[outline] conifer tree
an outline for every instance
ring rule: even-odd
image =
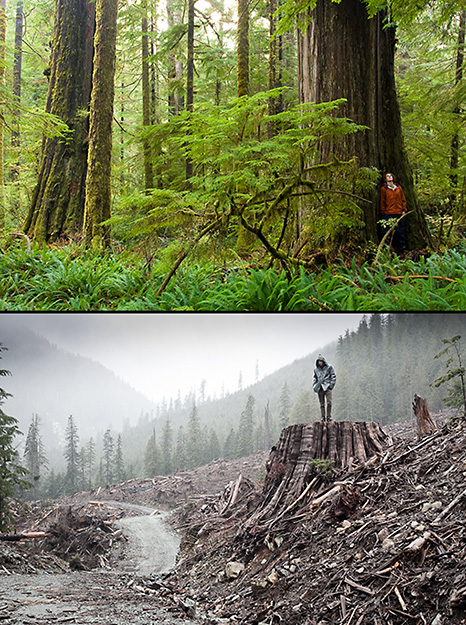
[[[224,448],[223,455],[225,459],[230,460],[239,457],[238,448],[238,440],[237,433],[234,428],[231,428],[227,436],[224,444]]]
[[[290,396],[290,392],[286,380],[281,391],[279,406],[279,425],[281,429],[286,428],[290,421],[291,400]]]
[[[40,433],[40,421],[39,417],[36,413],[32,418],[26,438],[24,453],[23,455],[26,467],[34,481],[34,485],[30,494],[34,496],[36,495],[39,489],[39,482],[42,472],[42,468],[47,466],[47,460],[45,455],[45,451]]]
[[[68,494],[75,494],[77,487],[79,472],[79,440],[78,431],[71,414],[68,419],[65,435],[65,440],[66,442],[64,454],[67,463],[67,467],[65,479],[65,492]]]
[[[173,434],[170,422],[171,421],[167,418],[162,434],[161,449],[161,466],[162,474],[168,475],[172,472],[173,468]]]
[[[121,434],[118,434],[115,453],[114,469],[115,475],[115,479],[117,483],[122,483],[126,478],[124,464],[123,452],[122,447],[122,441]]]
[[[161,464],[160,455],[159,449],[157,444],[155,430],[152,435],[148,440],[145,452],[144,459],[144,477],[154,477],[160,474],[160,468]]]
[[[187,453],[185,436],[184,429],[182,425],[180,425],[178,431],[176,444],[175,459],[175,469],[182,470],[187,469]]]
[[[15,438],[21,433],[18,427],[18,422],[16,418],[6,415],[1,407],[6,399],[12,396],[0,387],[0,531],[4,531],[7,527],[9,512],[9,501],[14,492],[16,486],[20,486],[24,488],[30,486],[24,479],[27,470],[20,466],[18,462],[18,455],[14,445]],[[5,377],[11,374],[9,371],[4,369],[0,369],[0,377]],[[0,343],[0,353],[7,349]]]
[[[114,443],[112,435],[109,428],[104,434],[103,443],[103,449],[104,455],[103,459],[104,463],[104,474],[106,482],[106,486],[112,483],[114,474],[114,464],[115,456]]]
[[[253,396],[249,395],[244,409],[241,415],[238,432],[239,438],[239,449],[240,457],[248,455],[254,451],[254,412],[255,400]]]
[[[187,467],[190,468],[201,466],[202,462],[203,449],[202,448],[202,436],[200,422],[196,405],[193,401],[193,404],[188,423],[187,438]]]

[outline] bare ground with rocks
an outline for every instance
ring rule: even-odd
[[[265,472],[268,454],[238,462],[231,470],[224,463],[201,468],[193,474],[155,479],[150,487],[144,479],[89,494],[87,498],[124,499],[144,506],[177,507],[169,516],[171,525],[181,534],[181,548],[176,567],[167,574],[153,574],[150,569],[127,571],[121,566],[125,548],[124,539],[115,541],[105,553],[104,569],[63,573],[53,552],[34,554],[28,544],[0,545],[0,588],[9,584],[0,615],[6,622],[28,623],[25,617],[31,597],[10,595],[14,588],[34,588],[34,581],[43,575],[1,574],[1,566],[14,568],[1,555],[1,549],[16,550],[26,572],[28,566],[61,571],[45,578],[58,580],[52,590],[46,588],[41,596],[50,601],[37,608],[37,622],[122,623],[125,619],[135,623],[167,622],[222,623],[309,625],[457,625],[466,624],[466,428],[463,421],[446,422],[439,418],[440,431],[418,440],[410,423],[389,428],[393,442],[368,461],[338,470],[316,465],[307,475],[307,483],[300,494],[286,493],[270,505],[281,479]],[[68,615],[64,610],[68,595],[72,598]],[[89,506],[83,493],[77,506]],[[119,532],[116,517],[112,522],[112,532]],[[81,617],[76,610],[81,605],[86,608]],[[210,476],[206,488],[202,474]],[[31,595],[37,600],[37,588]]]

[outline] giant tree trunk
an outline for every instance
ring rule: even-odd
[[[109,227],[101,224],[110,218],[111,210],[111,175],[112,129],[114,102],[114,86],[118,0],[96,0],[96,24],[93,81],[90,115],[88,170],[86,184],[84,231],[86,240],[96,249],[109,245]]]
[[[391,442],[378,423],[370,422],[331,421],[292,425],[282,430],[278,444],[273,447],[266,465],[267,472],[263,489],[263,501],[244,526],[245,532],[266,523],[269,527],[290,510],[299,502],[309,504],[309,496],[313,505],[324,498],[313,499],[314,495],[312,488],[319,481],[318,476],[329,470],[347,468],[352,464],[360,463],[364,464],[373,458],[378,457]],[[338,484],[328,492],[329,495],[335,493],[344,499],[358,496],[349,488],[343,488]]]
[[[91,88],[94,28],[95,24],[95,2],[91,0],[57,0],[56,6],[50,69],[50,79],[46,111],[57,116],[68,125],[70,132],[66,137],[44,137],[37,183],[24,227],[24,231],[40,243],[53,241],[66,236],[72,237],[81,233],[83,224],[85,184],[87,165],[88,131],[88,116]]]
[[[186,87],[186,109],[188,113],[192,113],[193,109],[194,95],[194,27],[195,5],[195,0],[188,0],[188,19],[187,42],[187,64]],[[185,175],[187,181],[192,177],[193,171],[193,162],[188,153],[186,158],[185,169]]]
[[[412,174],[404,147],[399,106],[395,86],[394,70],[395,28],[386,24],[386,13],[382,11],[369,20],[363,0],[343,0],[338,4],[329,0],[317,0],[316,8],[311,12],[312,24],[298,36],[299,68],[299,95],[302,102],[324,102],[344,98],[348,100],[336,113],[370,129],[366,131],[348,135],[339,141],[337,145],[324,147],[324,159],[331,151],[344,160],[357,156],[361,166],[377,167],[381,172],[393,172],[405,193],[409,210],[414,211],[408,218],[408,245],[413,246],[423,246],[430,240],[425,220],[419,207],[413,184]],[[379,214],[379,190],[373,190],[372,205],[363,206],[367,239],[376,239]]]

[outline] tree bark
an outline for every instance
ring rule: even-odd
[[[396,93],[394,73],[395,27],[386,25],[387,15],[383,10],[369,20],[365,3],[360,0],[344,0],[338,4],[329,0],[318,0],[315,9],[310,12],[312,22],[305,32],[298,35],[299,97],[301,102],[322,102],[345,98],[347,102],[336,112],[340,116],[349,118],[356,123],[368,127],[367,131],[347,135],[334,145],[323,146],[323,159],[333,153],[343,161],[357,155],[361,166],[375,167],[382,172],[392,171],[404,190],[409,210],[414,212],[407,218],[409,247],[421,247],[431,242],[424,216],[419,207],[402,135],[400,112]],[[380,210],[378,189],[371,195],[372,204],[363,207],[366,239],[377,239],[377,224]]]
[[[114,85],[118,4],[118,0],[96,0],[96,23],[93,81],[90,111],[88,170],[86,182],[84,233],[86,241],[97,249],[109,246],[110,228],[101,223],[110,218],[111,210],[111,175],[112,129],[114,102]]]
[[[168,81],[168,86],[169,90],[168,97],[168,109],[170,115],[177,115],[184,108],[183,97],[179,95],[177,83],[181,80],[183,72],[183,66],[182,61],[177,58],[175,54],[171,54],[169,58]],[[179,9],[176,5],[175,0],[167,0],[167,20],[169,28],[182,23],[182,16]]]
[[[23,0],[18,0],[16,8],[15,33],[14,58],[13,69],[13,99],[14,103],[13,116],[14,120],[11,135],[11,146],[18,151],[20,144],[20,136],[19,121],[20,115],[21,93],[22,56],[23,19]]]
[[[68,125],[70,131],[66,137],[44,137],[37,183],[24,227],[25,233],[40,243],[58,240],[62,237],[74,237],[81,234],[83,224],[89,124],[88,116],[91,88],[94,28],[95,24],[95,2],[91,0],[57,0],[56,5],[50,69],[50,78],[46,111],[58,117]]]
[[[147,0],[144,0],[142,8],[144,12],[142,19],[142,98],[143,120],[143,127],[148,127],[151,123],[151,103],[150,80],[150,70],[148,58],[149,56],[149,47],[147,7]],[[149,142],[144,138],[143,145],[144,175],[146,191],[153,188],[154,185],[152,159],[152,155]]]
[[[355,460],[364,464],[381,453],[392,442],[377,422],[333,422],[316,422],[289,426],[283,430],[277,445],[273,447],[266,465],[267,472],[263,489],[263,501],[244,526],[245,531],[259,526],[265,522],[269,527],[295,506],[298,501],[307,502],[312,508],[331,498],[333,502],[332,514],[336,518],[346,518],[359,501],[359,493],[349,485],[338,484],[316,497],[313,488],[316,484],[322,486],[322,474],[327,470],[346,468]]]
[[[187,43],[187,54],[186,97],[186,109],[188,113],[192,113],[193,109],[194,95],[194,18],[195,0],[188,0],[188,20]],[[193,171],[193,163],[191,157],[188,155],[186,159],[185,170],[186,180],[188,180],[192,177]]]
[[[237,95],[240,97],[249,95],[249,0],[238,0],[238,20],[237,43]]]
[[[5,126],[4,119],[4,97],[2,94],[0,97],[0,234],[4,234],[6,222],[6,214],[4,188],[4,130]],[[7,14],[6,16],[6,0],[0,0],[0,89],[3,89],[5,84],[5,70],[6,48]]]
[[[465,44],[466,10],[461,10],[459,17],[459,22],[457,42],[456,64],[455,73],[455,88],[458,89],[462,82],[463,76],[463,69]],[[451,151],[450,166],[451,170],[450,179],[452,190],[450,201],[453,208],[456,204],[456,196],[458,184],[459,143],[459,132],[457,129],[451,141]],[[458,119],[458,125],[461,125],[460,111],[461,113],[460,104],[457,103],[453,111],[454,116]]]
[[[420,438],[428,434],[431,434],[439,430],[434,420],[432,419],[427,401],[416,394],[415,393],[412,405],[413,411],[416,417],[417,423],[418,437]]]

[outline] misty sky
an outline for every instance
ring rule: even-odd
[[[74,353],[89,357],[112,370],[121,378],[156,402],[176,396],[179,389],[182,397],[192,390],[198,391],[202,381],[206,379],[205,396],[221,396],[223,392],[237,391],[241,371],[243,387],[256,382],[256,363],[260,378],[336,340],[348,328],[352,330],[357,328],[363,314],[341,313],[304,314],[266,313],[198,313],[27,313],[21,318],[31,329],[58,346]]]

